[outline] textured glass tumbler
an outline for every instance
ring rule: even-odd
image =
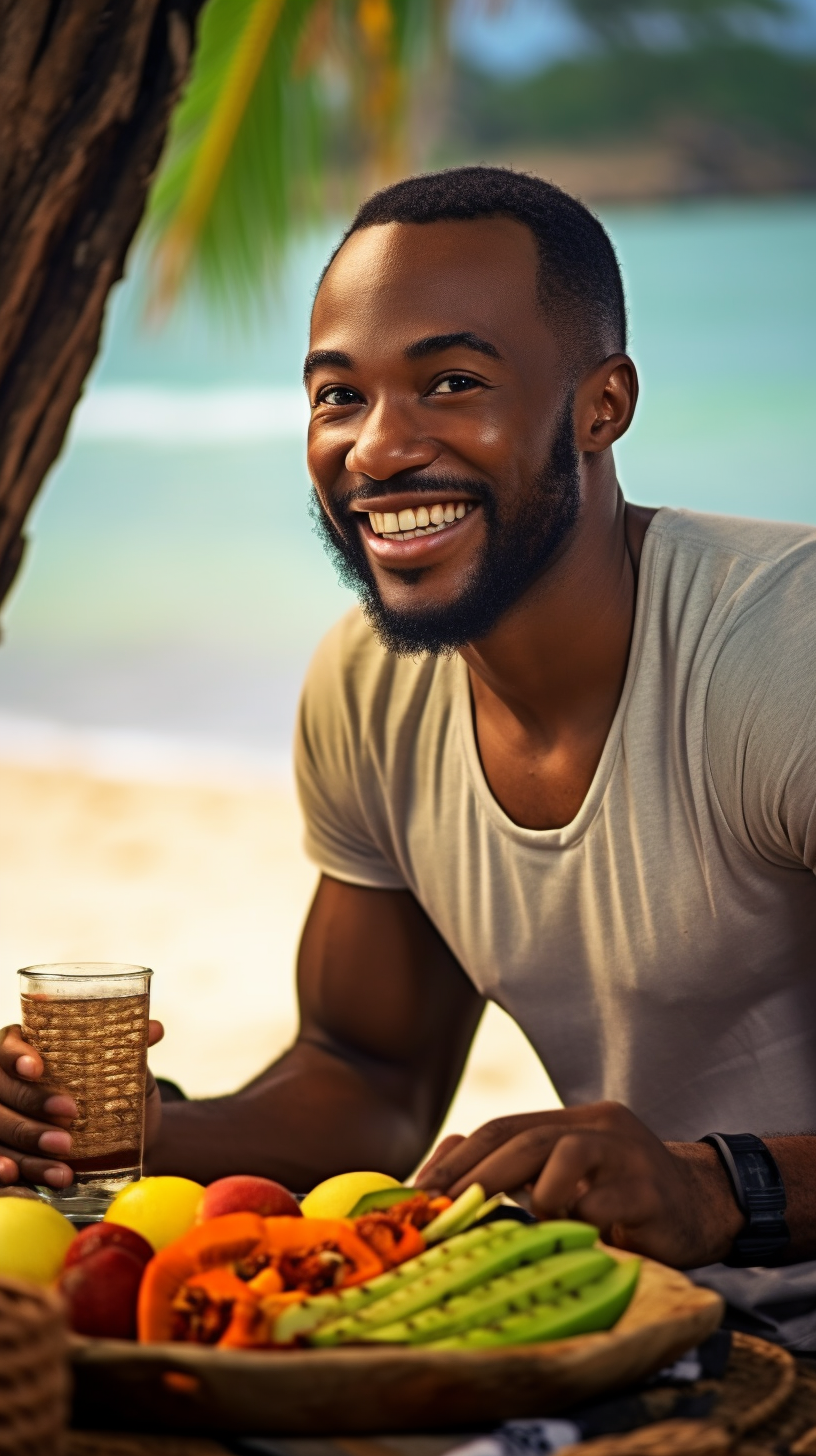
[[[71,1126],[72,1150],[65,1160],[74,1170],[74,1183],[65,1189],[40,1188],[41,1195],[67,1216],[83,1220],[101,1218],[116,1192],[141,1176],[148,1033],[150,970],[132,965],[80,963],[29,966],[20,972],[23,1038],[40,1052],[45,1066],[42,1086],[72,1095],[79,1111]]]

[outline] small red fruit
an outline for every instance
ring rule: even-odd
[[[264,1217],[277,1216],[300,1216],[300,1208],[293,1195],[278,1182],[254,1175],[232,1175],[215,1181],[206,1188],[199,1205],[195,1222],[200,1223],[228,1214],[242,1212],[252,1212]]]
[[[136,1310],[138,1293],[144,1270],[144,1262],[122,1247],[109,1245],[96,1251],[64,1271],[59,1281],[59,1288],[68,1308],[68,1322],[73,1331],[85,1336],[130,1339],[136,1338]]]
[[[95,1254],[101,1249],[115,1247],[122,1248],[140,1261],[144,1266],[153,1256],[154,1250],[147,1240],[130,1228],[112,1223],[100,1222],[82,1229],[69,1246],[64,1265],[65,1270]]]

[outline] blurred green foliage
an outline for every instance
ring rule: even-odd
[[[793,147],[816,165],[816,60],[754,44],[714,39],[706,43],[662,51],[623,46],[559,63],[524,80],[504,81],[460,68],[456,76],[448,143],[453,150],[518,142],[530,144],[605,144],[683,135],[683,131],[725,128],[750,143]]]

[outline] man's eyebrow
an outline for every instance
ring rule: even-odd
[[[409,359],[419,359],[458,346],[475,351],[496,359],[502,359],[500,351],[490,342],[481,338],[470,331],[463,331],[425,337],[409,345],[405,350],[405,357]]]
[[[352,359],[343,351],[331,349],[320,349],[309,352],[306,357],[303,370],[303,379],[305,383],[313,371],[318,367],[327,366],[349,369],[353,367]]]

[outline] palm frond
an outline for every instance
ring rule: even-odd
[[[210,297],[248,311],[275,272],[287,242],[305,225],[325,216],[331,194],[348,204],[359,190],[394,174],[406,159],[404,125],[412,79],[423,60],[439,46],[447,0],[210,0],[204,12],[194,73],[173,122],[167,155],[153,193],[149,226],[152,248],[152,302],[161,312],[188,280],[200,279]]]

